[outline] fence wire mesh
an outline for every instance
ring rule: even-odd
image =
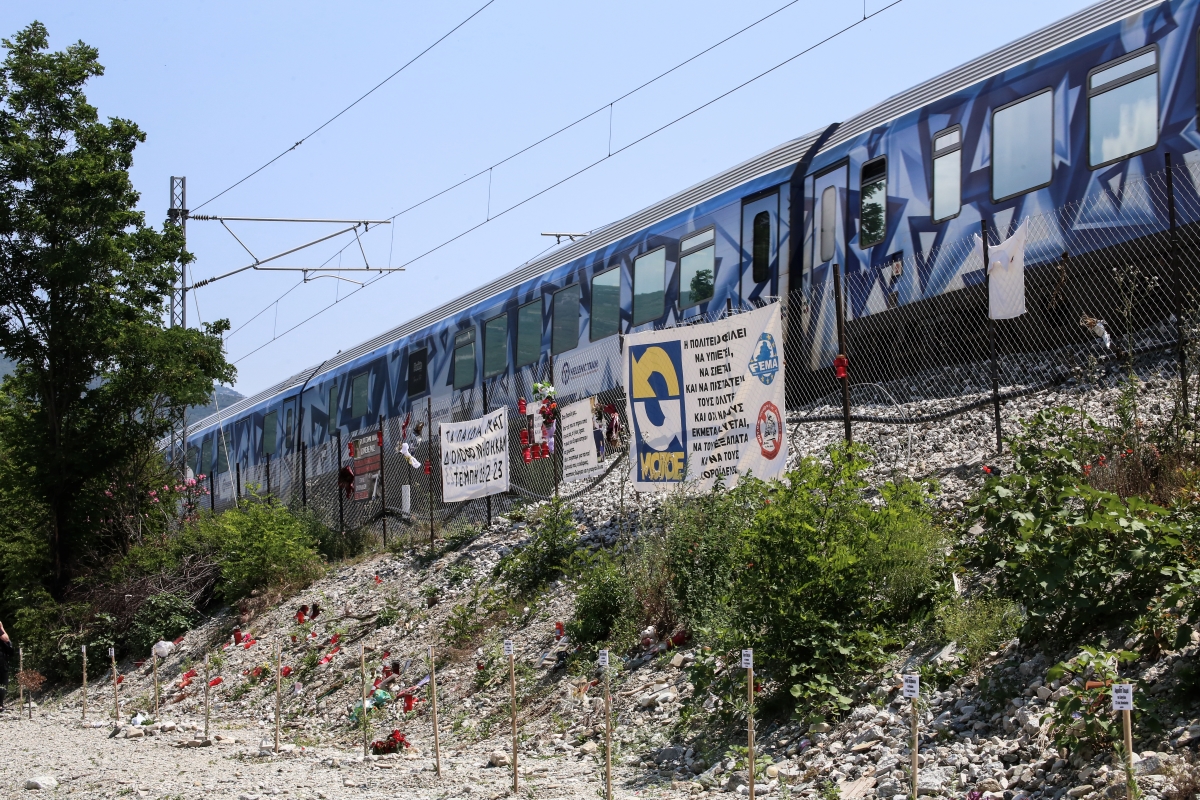
[[[844,341],[838,346],[832,279],[795,291],[786,299],[787,404],[792,455],[811,453],[842,437],[847,424],[883,465],[912,473],[925,471],[939,451],[994,451],[999,430],[1009,435],[1036,404],[1033,395],[1051,388],[1082,395],[1109,390],[1131,369],[1147,380],[1178,381],[1194,401],[1200,292],[1200,163],[1187,163],[1155,174],[1102,183],[1083,201],[1038,214],[1008,218],[985,227],[989,246],[997,246],[1024,224],[1026,313],[1012,319],[990,320],[984,259],[975,235],[890,262],[881,274],[865,269],[843,277]],[[520,397],[532,401],[534,379],[554,381],[553,358],[444,398],[419,402],[405,418],[381,419],[378,428],[356,431],[351,436],[383,430],[381,476],[364,501],[348,497],[338,483],[339,469],[349,463],[347,440],[339,438],[256,466],[238,466],[209,480],[214,511],[230,508],[251,491],[273,494],[292,507],[306,506],[333,530],[367,529],[382,541],[424,542],[455,525],[486,525],[518,504],[561,496],[569,499],[594,490],[602,481],[625,480],[627,407],[620,385],[595,393],[600,407],[612,407],[620,421],[621,439],[609,443],[599,477],[562,484],[560,447],[553,457],[525,462],[519,433],[527,424],[516,408]],[[509,409],[510,492],[454,504],[443,501],[437,425],[473,419],[499,408]],[[907,275],[923,282],[919,301],[901,303],[893,288]],[[832,364],[840,349],[848,355],[847,404]],[[613,336],[596,355],[607,363],[620,363],[622,340]],[[692,325],[748,309],[721,308],[677,324]],[[848,297],[865,297],[877,281],[884,291],[855,309]],[[399,451],[405,441],[421,466],[413,467]],[[560,387],[559,405],[583,398]]]

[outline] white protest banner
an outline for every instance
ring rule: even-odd
[[[626,335],[624,381],[631,412],[632,436],[630,451],[634,488],[640,491],[670,489],[686,479],[707,490],[720,476],[729,487],[748,472],[761,479],[779,478],[788,460],[784,418],[785,388],[780,307],[778,303],[711,323]]]
[[[918,674],[905,674],[903,678],[902,696],[906,698],[915,698],[919,697],[919,693],[920,679]]]
[[[1133,711],[1133,695],[1134,689],[1133,684],[1112,684],[1112,707],[1113,711]]]
[[[593,430],[594,410],[595,406],[594,399],[588,398],[562,407],[560,413],[562,444],[562,481],[567,482],[592,477],[599,474],[601,470]]]
[[[509,491],[509,462],[507,409],[501,408],[479,419],[456,423],[440,423],[443,491],[445,502],[457,502]]]

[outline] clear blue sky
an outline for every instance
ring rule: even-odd
[[[237,390],[249,395],[518,266],[547,247],[542,231],[586,231],[607,224],[789,139],[854,114],[891,95],[1086,6],[1081,0],[1013,0],[1004,4],[927,0],[903,1],[766,77],[351,297],[285,336],[274,337],[357,287],[327,278],[297,287],[298,273],[248,273],[199,289],[189,302],[188,321],[226,317],[235,329],[226,346],[238,369]],[[571,3],[499,0],[354,109],[251,180],[204,208],[201,213],[249,216],[384,218],[488,165],[607,102],[787,2],[776,0]],[[81,39],[98,48],[107,73],[89,86],[89,97],[103,115],[134,119],[149,137],[135,155],[133,177],[151,222],[165,218],[170,175],[186,175],[192,209],[304,136],[482,5],[485,0],[418,3],[205,2],[9,2],[0,5],[0,32],[7,37],[36,18],[48,26],[55,49]],[[614,150],[863,17],[864,0],[801,0],[774,18],[613,107],[611,136]],[[486,218],[489,182],[485,176],[371,234],[364,241],[370,264],[402,263]],[[490,209],[501,210],[607,154],[610,118],[606,110],[569,133],[493,171]],[[245,251],[216,223],[195,221],[188,228],[196,281],[249,263]],[[242,224],[234,230],[260,257],[293,247],[331,227]],[[280,263],[318,265],[350,240],[342,238]],[[362,265],[355,246],[343,254],[343,266]],[[888,0],[866,0],[868,14]]]

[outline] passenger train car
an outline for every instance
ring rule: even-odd
[[[1003,236],[1020,220],[1122,185],[1163,168],[1166,151],[1182,163],[1200,160],[1197,83],[1200,0],[1107,0],[891,98],[853,118],[802,136],[630,216],[233,405],[188,430],[189,464],[196,473],[228,473],[230,463],[250,465],[374,426],[381,415],[391,418],[491,387],[494,396],[529,396],[531,383],[545,376],[548,363],[641,328],[691,322],[723,309],[749,307],[778,297],[785,304],[790,403],[797,394],[791,377],[828,372],[835,349],[831,271],[835,263],[844,269],[849,320],[885,317],[896,308],[922,308],[984,279],[981,271],[967,275],[961,259],[938,259],[939,246],[976,233],[983,219]],[[1116,203],[1098,223],[1136,235],[1146,209]],[[602,348],[607,388],[619,386],[618,347]],[[900,259],[918,266],[900,271],[888,267]]]

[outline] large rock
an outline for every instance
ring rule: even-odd
[[[39,776],[25,780],[24,788],[28,790],[52,790],[58,788],[58,782],[54,777],[48,776]]]
[[[1094,786],[1089,784],[1082,784],[1084,785],[1075,786],[1068,790],[1067,795],[1072,798],[1080,798],[1091,793],[1095,790]]]
[[[919,795],[934,795],[939,794],[945,789],[951,778],[946,769],[934,767],[919,770],[917,785]]]
[[[489,756],[489,764],[493,767],[504,767],[508,766],[510,762],[508,753],[502,750],[494,750]]]

